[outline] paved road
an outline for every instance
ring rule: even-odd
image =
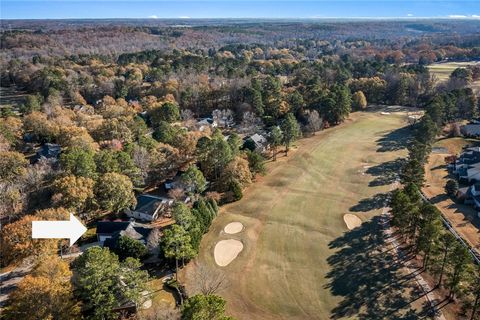
[[[32,269],[33,265],[27,263],[18,267],[11,271],[6,273],[0,274],[0,309],[4,307],[8,299],[8,295],[15,289],[18,284]]]

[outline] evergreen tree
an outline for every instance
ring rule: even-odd
[[[60,161],[62,166],[65,171],[74,175],[83,177],[96,179],[96,165],[94,159],[95,152],[76,147],[66,152],[61,154]]]
[[[420,186],[422,186],[424,182],[424,168],[422,163],[415,159],[411,159],[406,162],[406,163],[401,174],[402,183],[405,184],[414,184]]]
[[[469,289],[473,296],[473,302],[471,306],[472,307],[470,320],[473,320],[478,318],[479,309],[480,305],[480,266],[476,265],[475,264],[474,269],[472,275],[470,278],[470,284]]]
[[[283,133],[279,127],[275,126],[276,127],[273,127],[268,136],[268,140],[270,144],[270,146],[273,152],[273,161],[276,161],[277,154],[277,150],[278,146],[280,146],[283,140]]]
[[[192,248],[191,238],[187,231],[181,225],[174,224],[169,228],[165,230],[162,239],[161,245],[164,254],[166,258],[171,258],[175,259],[176,265],[176,276],[178,273],[178,261],[180,260],[185,261],[185,259],[190,259],[195,257],[196,253],[193,247]]]
[[[440,236],[440,240],[439,245],[441,251],[442,257],[440,267],[439,276],[440,274],[439,279],[437,285],[439,287],[442,283],[443,278],[445,270],[450,254],[456,243],[456,240],[454,236],[449,232],[445,232]]]
[[[301,134],[299,125],[293,114],[289,113],[282,122],[281,127],[283,134],[283,142],[285,146],[285,154],[288,155],[288,153],[291,143],[295,141],[296,139],[300,137]]]
[[[234,320],[234,319],[225,315],[225,307],[226,301],[219,296],[215,295],[203,295],[199,294],[192,297],[188,299],[182,307],[182,320]]]
[[[260,91],[258,90],[253,89],[252,92],[252,104],[255,110],[255,113],[259,116],[263,116],[265,111],[265,107],[262,99],[262,95]]]
[[[441,232],[443,228],[442,223],[440,220],[440,214],[437,208],[430,204],[425,204],[420,208],[421,219],[419,227],[419,234],[417,240],[417,249],[424,254],[423,259],[423,267],[427,268],[429,260],[431,253],[435,250],[438,245]]]
[[[207,182],[203,174],[195,165],[192,165],[188,167],[188,169],[181,176],[182,183],[186,185],[189,190],[195,194],[200,194],[204,192],[207,186]]]
[[[448,281],[447,282],[449,290],[449,298],[453,299],[460,290],[460,285],[466,274],[468,264],[472,261],[468,250],[461,244],[455,241],[453,248],[448,257],[449,273]]]
[[[146,246],[141,242],[137,240],[131,238],[127,236],[120,236],[117,241],[116,246],[111,250],[119,256],[120,260],[124,261],[126,258],[131,257],[137,259],[141,259],[145,257],[148,253]]]
[[[113,312],[113,308],[120,306],[126,299],[130,299],[137,303],[140,301],[141,292],[145,290],[148,279],[148,272],[140,270],[140,264],[137,259],[127,258],[124,264],[120,264],[117,256],[106,248],[95,247],[91,247],[75,260],[74,263],[78,293],[84,302],[91,319],[97,320],[116,319],[118,315]]]

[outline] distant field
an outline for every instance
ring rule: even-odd
[[[466,67],[470,65],[476,65],[480,64],[480,61],[473,61],[469,62],[458,62],[436,63],[428,66],[429,70],[437,77],[439,81],[446,81],[454,70],[461,67]],[[477,90],[480,90],[480,80],[476,80],[471,86]]]
[[[227,300],[227,311],[240,319],[330,319],[349,318],[372,319],[420,319],[423,300],[416,287],[395,262],[393,253],[384,246],[378,219],[386,197],[404,156],[409,133],[404,112],[393,112],[390,108],[388,113],[374,112],[354,113],[346,123],[299,142],[298,147],[288,158],[282,157],[275,163],[269,163],[268,173],[247,190],[242,200],[224,207],[202,242],[200,255],[196,262],[215,270],[224,269],[230,284],[221,293]],[[215,244],[224,239],[238,239],[244,244],[244,249],[232,263],[222,268],[216,266],[213,256]],[[240,221],[246,227],[242,232],[232,235],[223,233],[224,226],[233,221]],[[360,227],[349,231],[343,217],[348,213],[355,215],[363,222]],[[186,272],[187,286],[194,281],[192,274],[195,264],[190,264]]]

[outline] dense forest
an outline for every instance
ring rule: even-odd
[[[38,318],[73,319],[81,313],[91,319],[115,319],[113,310],[127,300],[138,302],[147,274],[141,269],[145,248],[127,239],[112,251],[96,248],[87,251],[70,266],[77,276],[76,283],[57,279],[48,286],[40,286],[52,276],[46,271],[53,269],[70,279],[70,267],[55,257],[59,248],[67,249],[66,242],[30,240],[31,221],[38,219],[59,219],[73,212],[91,226],[101,219],[122,217],[124,210],[135,207],[138,194],[162,188],[166,181],[180,177],[181,187],[170,190],[167,196],[175,201],[169,211],[176,223],[160,230],[163,236],[152,237],[148,245],[160,248],[159,258],[165,263],[176,267],[196,256],[202,236],[208,229],[220,205],[241,199],[244,188],[265,172],[264,162],[268,158],[274,161],[278,152],[287,153],[296,139],[341,123],[351,112],[364,110],[369,105],[398,105],[427,109],[429,118],[422,121],[436,129],[446,123],[478,116],[478,96],[468,85],[480,77],[480,67],[457,69],[446,82],[439,83],[426,67],[430,63],[451,60],[460,61],[480,59],[480,21],[359,21],[349,22],[261,21],[169,20],[79,21],[1,21],[0,72],[2,90],[7,88],[19,95],[21,99],[2,99],[0,126],[0,204],[2,265],[15,264],[28,257],[43,261],[13,296],[9,314],[12,319],[32,310],[26,305],[38,295],[58,296],[57,305],[42,305]],[[413,173],[424,160],[435,133],[412,150],[409,164]],[[184,316],[205,304],[213,304],[224,311],[224,301],[196,296],[184,306]],[[127,279],[122,287],[114,279],[119,272]],[[93,270],[104,270],[99,277]],[[105,286],[91,285],[107,281]]]

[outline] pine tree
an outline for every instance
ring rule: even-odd
[[[285,118],[283,121],[281,126],[283,134],[283,142],[285,146],[285,154],[288,155],[289,148],[292,142],[296,140],[301,134],[299,125],[293,114],[289,113]]]
[[[455,295],[459,292],[461,283],[465,276],[465,273],[467,269],[467,265],[471,262],[471,258],[468,251],[462,244],[456,242],[448,258],[448,263],[450,267],[448,280],[449,292],[449,298],[454,299]]]

